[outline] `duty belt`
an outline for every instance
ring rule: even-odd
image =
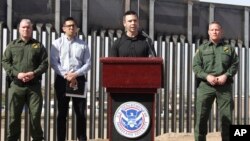
[[[13,80],[14,84],[15,84],[19,86],[31,86],[35,84],[39,84],[40,82],[40,80],[34,79],[27,82],[24,82],[17,78],[14,78]]]

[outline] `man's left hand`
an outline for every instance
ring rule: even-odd
[[[220,85],[224,85],[226,83],[227,79],[227,75],[223,74],[224,75],[221,75],[215,78],[217,78],[217,84]]]
[[[26,71],[25,76],[22,80],[23,82],[27,82],[33,79],[34,77],[34,72],[27,72]]]

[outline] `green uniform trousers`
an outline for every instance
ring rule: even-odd
[[[221,131],[222,141],[229,141],[229,129],[230,125],[232,122],[232,113],[234,106],[234,104],[232,96],[232,86],[231,84],[227,84],[222,86],[214,86],[214,87],[210,85],[205,82],[201,82],[199,86],[197,91],[196,108],[196,112],[195,116],[196,116],[194,133],[195,137],[195,141],[206,141],[206,136],[208,127],[207,127],[209,115],[210,115],[212,105],[216,97],[216,100],[218,107],[220,117],[221,127]]]
[[[7,139],[8,137],[8,141],[16,141],[20,138],[21,130],[21,116],[25,103],[28,107],[30,112],[30,117],[31,127],[30,125],[31,135],[34,141],[42,141],[43,139],[43,132],[41,126],[41,115],[43,99],[41,91],[41,85],[40,83],[24,86],[17,85],[12,82],[9,91],[9,97],[10,95],[9,102],[9,107],[10,117],[8,134]]]

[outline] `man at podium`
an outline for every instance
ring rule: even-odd
[[[137,13],[133,11],[126,11],[123,17],[123,24],[125,29],[121,37],[116,40],[111,48],[110,57],[101,58],[103,75],[102,78],[103,85],[108,93],[108,111],[109,141],[116,141],[120,140],[125,141],[130,141],[134,140],[139,141],[154,141],[154,116],[149,116],[155,114],[154,106],[155,104],[155,93],[157,92],[157,88],[161,88],[162,58],[156,56],[152,41],[148,35],[142,31],[139,31],[139,20]],[[152,77],[153,74],[156,77]]]
[[[127,11],[123,16],[123,23],[125,30],[125,31],[120,38],[115,41],[111,49],[111,57],[155,57],[156,55],[155,50],[153,46],[153,43],[149,36],[144,32],[143,31],[139,31],[139,21],[137,13],[134,11]]]

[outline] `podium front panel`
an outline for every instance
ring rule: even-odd
[[[112,97],[109,99],[112,104],[111,105],[111,110],[109,115],[113,117],[109,117],[110,127],[110,137],[111,141],[153,141],[154,139],[154,108],[154,98],[155,94],[143,94],[143,97],[142,95],[127,93],[110,93],[110,97]],[[137,102],[141,104],[145,107],[146,107],[148,113],[150,117],[150,124],[148,128],[142,135],[137,138],[128,138],[120,134],[116,129],[114,125],[114,116],[116,111],[119,106],[125,103],[126,102]]]

